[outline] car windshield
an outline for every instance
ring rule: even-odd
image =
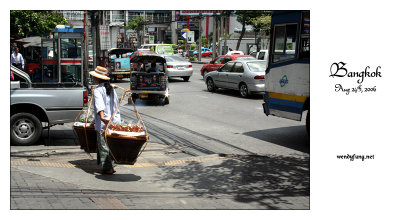
[[[179,56],[166,56],[165,58],[167,62],[186,62],[186,61],[183,57]]]
[[[255,72],[263,72],[265,71],[267,66],[267,62],[266,61],[262,61],[260,62],[248,62],[247,65],[250,70],[250,71]]]
[[[251,56],[237,56],[239,57],[235,57],[237,61],[238,60],[256,60],[256,58]]]

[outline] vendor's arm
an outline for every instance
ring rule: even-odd
[[[102,111],[98,112],[99,115],[101,120],[107,125],[108,124],[110,120],[106,119],[104,116],[104,111]]]

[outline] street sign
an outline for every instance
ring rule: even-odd
[[[194,37],[195,39],[194,31],[190,31],[186,32],[187,34],[187,42],[190,43],[194,43],[195,41]]]
[[[154,44],[154,35],[149,35],[149,44]]]
[[[182,35],[182,38],[185,39],[186,39],[186,33],[185,31]]]

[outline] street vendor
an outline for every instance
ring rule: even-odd
[[[97,86],[94,91],[93,95],[94,99],[95,123],[95,128],[97,135],[97,142],[98,146],[97,155],[97,163],[102,165],[102,174],[113,174],[114,172],[112,161],[109,148],[106,143],[104,134],[106,126],[111,121],[114,123],[120,123],[120,114],[118,109],[112,121],[111,116],[117,108],[119,102],[117,93],[110,84],[110,79],[108,76],[108,72],[106,68],[99,66],[98,65],[94,71],[89,72],[93,77],[94,81]]]

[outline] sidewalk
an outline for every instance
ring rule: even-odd
[[[66,129],[68,125],[52,130],[52,137],[48,146],[44,144],[33,146],[11,146],[11,190],[10,209],[17,209],[309,209],[309,158],[282,157],[272,156],[209,155],[200,157],[188,156],[164,144],[149,142],[142,154],[134,165],[117,165],[115,175],[102,175],[97,172],[101,169],[96,163],[96,154],[90,156],[83,151],[78,144],[71,129]]]
[[[186,60],[192,63],[203,64],[209,63],[212,59],[212,57],[203,57],[202,56],[201,61],[198,61],[197,57],[195,61],[189,61],[189,60],[186,56],[185,58]]]

